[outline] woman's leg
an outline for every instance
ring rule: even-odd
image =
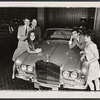
[[[94,91],[94,85],[92,81],[93,80],[89,80],[87,83],[92,91],[93,89]]]
[[[12,79],[16,78],[15,77],[15,75],[16,67],[14,63],[13,68]]]
[[[98,79],[94,80],[96,88],[96,90],[100,90],[99,87],[99,79],[97,78]]]

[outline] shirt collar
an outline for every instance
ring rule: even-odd
[[[32,29],[35,29],[35,27],[31,25]]]
[[[79,35],[77,38],[78,42],[79,40]]]
[[[24,26],[26,30],[26,25],[24,25]],[[27,30],[29,27],[30,26],[27,26]]]

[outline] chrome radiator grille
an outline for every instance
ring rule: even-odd
[[[36,63],[36,67],[37,81],[40,82],[47,84],[58,85],[59,85],[60,73],[60,66],[54,64],[50,62],[46,62],[42,60],[41,60]]]

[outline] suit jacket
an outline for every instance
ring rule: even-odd
[[[19,26],[18,31],[17,37],[19,41],[18,42],[18,47],[22,47],[24,41],[27,37],[27,35],[26,36],[25,33],[26,30],[25,25],[21,26]],[[29,31],[33,29],[30,27],[28,27],[27,30],[27,34],[28,34]]]
[[[35,38],[38,43],[41,37],[41,30],[39,26],[36,26],[35,29],[33,29],[35,33],[36,38],[35,36]]]
[[[25,33],[26,29],[24,24],[23,26],[19,26],[18,31],[17,37],[19,40],[25,37]],[[30,27],[28,27],[27,30],[27,35],[29,31],[33,29]]]

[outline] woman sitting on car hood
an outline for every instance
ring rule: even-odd
[[[29,53],[38,53],[42,51],[42,49],[40,48],[35,49],[35,44],[34,46],[35,42],[35,34],[33,30],[31,30],[30,32],[29,30],[28,36],[24,41],[22,45],[17,48],[14,53],[12,60],[15,61],[21,54],[26,51]],[[13,68],[12,80],[13,79],[15,78],[15,72],[16,68],[14,63]],[[22,53],[20,54],[20,50]],[[23,52],[22,52],[22,51],[23,51]]]

